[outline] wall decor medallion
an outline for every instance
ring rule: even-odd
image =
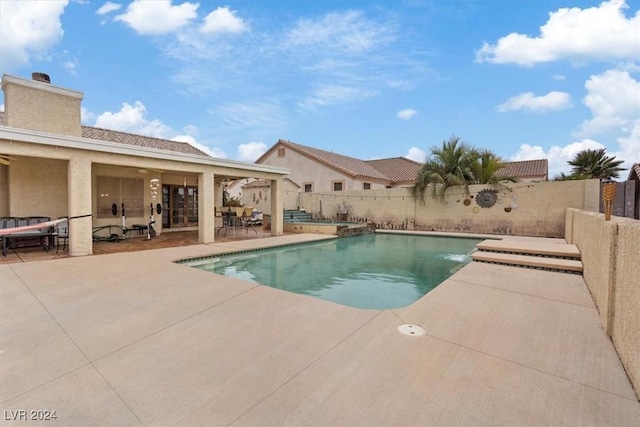
[[[498,191],[496,190],[484,189],[479,192],[476,197],[476,203],[483,208],[489,208],[495,205],[498,199]]]

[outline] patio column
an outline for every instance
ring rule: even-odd
[[[200,243],[210,243],[214,242],[215,236],[215,176],[213,171],[206,171],[198,176],[198,239]]]
[[[271,180],[271,235],[276,236],[283,234],[283,219],[284,215],[283,208],[284,210],[283,201],[284,181],[282,177]]]
[[[69,161],[68,166],[68,213],[70,218],[69,225],[69,254],[72,256],[92,255],[92,201],[91,197],[92,193],[92,164],[89,157],[77,152]]]

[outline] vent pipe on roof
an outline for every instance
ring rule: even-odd
[[[44,73],[37,72],[33,72],[32,75],[32,79],[35,81],[42,82],[47,84],[51,83],[49,75]]]

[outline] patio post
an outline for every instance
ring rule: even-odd
[[[72,256],[92,255],[92,201],[91,197],[92,193],[92,164],[89,157],[80,153],[74,153],[68,164],[68,211],[70,219],[69,222],[69,254]]]
[[[284,182],[283,177],[279,177],[279,178],[271,180],[271,235],[276,236],[283,234],[283,223],[284,213],[283,211],[284,207],[283,200]]]
[[[212,243],[215,239],[215,176],[212,170],[207,170],[198,176],[198,194],[199,198],[198,205],[198,239],[200,243]]]

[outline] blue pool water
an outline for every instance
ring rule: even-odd
[[[376,233],[365,235],[214,257],[183,262],[189,266],[301,294],[309,295],[349,306],[370,309],[385,309],[402,307],[413,303],[445,280],[461,267],[470,261],[470,254],[480,240],[475,239]]]

